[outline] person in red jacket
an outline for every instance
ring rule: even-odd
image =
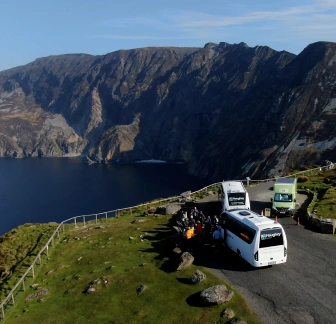
[[[197,221],[196,230],[196,234],[199,235],[203,233],[203,226],[200,221]]]

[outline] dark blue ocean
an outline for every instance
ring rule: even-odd
[[[178,164],[152,163],[142,163],[118,165],[112,164],[99,164],[89,165],[83,164],[79,158],[42,158],[8,159],[0,158],[0,236],[16,227],[25,223],[43,223],[52,221],[59,222],[77,215],[97,213],[131,206],[157,198],[164,198],[176,195],[188,190],[194,191],[209,185],[210,181],[192,176],[187,173],[186,166]]]

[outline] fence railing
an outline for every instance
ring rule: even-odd
[[[18,293],[22,288],[25,292],[25,282],[30,273],[33,279],[34,279],[37,272],[35,269],[36,265],[41,266],[42,264],[42,258],[45,254],[48,258],[49,252],[49,247],[54,245],[56,236],[60,239],[60,231],[65,232],[64,225],[73,222],[74,226],[77,227],[77,223],[82,222],[84,227],[90,218],[97,224],[99,219],[105,218],[106,219],[113,217],[117,217],[120,212],[128,211],[132,214],[132,210],[176,199],[180,196],[174,196],[167,198],[161,199],[146,203],[141,204],[134,206],[93,214],[76,216],[63,221],[59,224],[43,248],[42,248],[26,271],[18,281],[9,293],[0,304],[1,314],[0,320],[5,319],[5,306],[12,301],[12,305],[15,305],[15,293]],[[284,177],[295,177],[298,175],[311,174],[316,171],[319,172],[327,169],[331,169],[335,166],[328,165],[298,172]],[[233,180],[236,181],[241,181],[246,184],[253,183],[257,183],[275,181],[278,177],[268,179],[258,180],[244,179],[246,180]],[[191,193],[193,195],[203,191],[207,191],[212,187],[221,184],[221,182],[217,182]]]

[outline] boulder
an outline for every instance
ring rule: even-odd
[[[85,293],[88,294],[90,294],[96,291],[96,288],[94,286],[90,285],[87,289]]]
[[[231,319],[235,317],[235,314],[233,310],[229,308],[225,309],[224,309],[221,314],[221,317],[228,318],[226,319]]]
[[[211,305],[218,305],[228,301],[231,299],[234,293],[233,291],[227,290],[226,286],[224,285],[217,285],[209,288],[201,292],[200,296],[205,303]]]
[[[194,257],[188,252],[184,252],[176,261],[175,265],[175,269],[178,271],[186,268],[192,264],[194,260]]]
[[[181,205],[177,204],[169,204],[167,205],[166,206],[166,214],[175,214],[181,210]]]
[[[200,270],[196,270],[196,272],[189,278],[189,282],[193,284],[197,284],[205,280],[206,279],[206,275],[202,272]]]

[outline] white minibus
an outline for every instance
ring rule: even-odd
[[[221,184],[220,193],[220,197],[222,204],[222,212],[229,210],[238,209],[250,209],[250,202],[248,193],[245,188],[241,181],[223,181]]]
[[[285,263],[287,259],[287,240],[285,232],[281,224],[264,216],[258,214],[249,210],[234,210],[232,211],[227,211],[222,213],[221,222],[221,237],[227,246],[232,250],[238,254],[238,256],[244,259],[254,267],[260,267],[278,264]]]

